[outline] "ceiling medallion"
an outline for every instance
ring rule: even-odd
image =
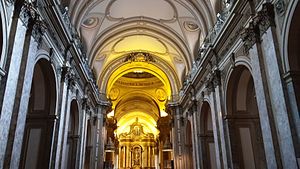
[[[110,92],[109,96],[112,101],[118,100],[117,99],[119,95],[120,91],[120,90],[116,88],[113,88]]]
[[[131,53],[127,56],[126,57],[124,61],[125,62],[155,62],[154,58],[149,53],[139,52],[133,52],[135,53]]]
[[[200,28],[199,27],[195,22],[189,21],[184,21],[183,26],[184,24],[184,28],[188,31],[192,31],[190,32],[196,31]]]
[[[156,90],[157,99],[162,102],[166,100],[166,93],[163,89],[159,88]]]
[[[99,21],[100,20],[96,17],[90,17],[85,20],[84,21],[82,25],[87,28],[92,28],[96,27]]]

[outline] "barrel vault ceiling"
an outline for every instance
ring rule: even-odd
[[[194,59],[197,54],[199,45],[203,40],[214,23],[221,4],[220,0],[92,0],[88,1],[84,0],[70,0],[68,9],[71,19],[82,39],[84,45],[87,51],[88,61],[96,77],[100,92],[105,94],[108,98],[112,100],[115,115],[118,120],[122,122],[122,117],[129,116],[128,112],[134,112],[139,115],[141,121],[149,119],[149,115],[154,122],[163,115],[164,105],[170,99],[172,95],[176,95],[181,87],[185,77],[191,69]],[[146,110],[150,110],[152,113],[143,114]],[[130,119],[135,120],[135,116]]]

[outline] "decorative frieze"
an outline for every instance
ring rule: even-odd
[[[155,60],[152,55],[148,54],[150,53],[137,52],[135,53],[131,53],[125,58],[124,62],[155,62]]]

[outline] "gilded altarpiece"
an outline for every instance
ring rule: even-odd
[[[144,132],[142,124],[138,122],[138,117],[135,122],[131,125],[130,126],[130,132],[128,133],[124,133],[120,134],[119,139],[119,164],[118,164],[120,169],[154,169],[155,167],[156,141],[154,135],[151,133],[146,133]]]

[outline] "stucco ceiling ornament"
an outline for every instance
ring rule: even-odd
[[[163,89],[159,88],[156,90],[156,95],[158,100],[162,102],[166,100],[166,96],[167,96],[165,91]]]
[[[89,29],[96,27],[98,25],[99,21],[100,20],[96,17],[90,17],[85,20],[84,21],[82,24],[85,28],[91,28]]]
[[[195,23],[191,21],[185,21],[183,24],[185,29],[188,31],[193,32],[199,30],[199,26]]]
[[[175,5],[169,0],[150,0],[152,1],[144,0],[112,0],[107,6],[105,10],[106,18],[111,21],[121,21],[126,20],[130,18],[139,18],[142,20],[145,18],[157,20],[161,22],[174,22],[178,19],[178,14]],[[151,10],[153,9],[158,9],[156,10]],[[131,4],[129,5],[126,4]]]
[[[124,62],[155,62],[154,58],[148,53],[138,52],[134,52],[136,53],[131,53],[125,58]]]
[[[116,88],[113,88],[110,92],[109,96],[112,101],[118,100],[117,99],[119,95],[120,91],[120,90]]]

